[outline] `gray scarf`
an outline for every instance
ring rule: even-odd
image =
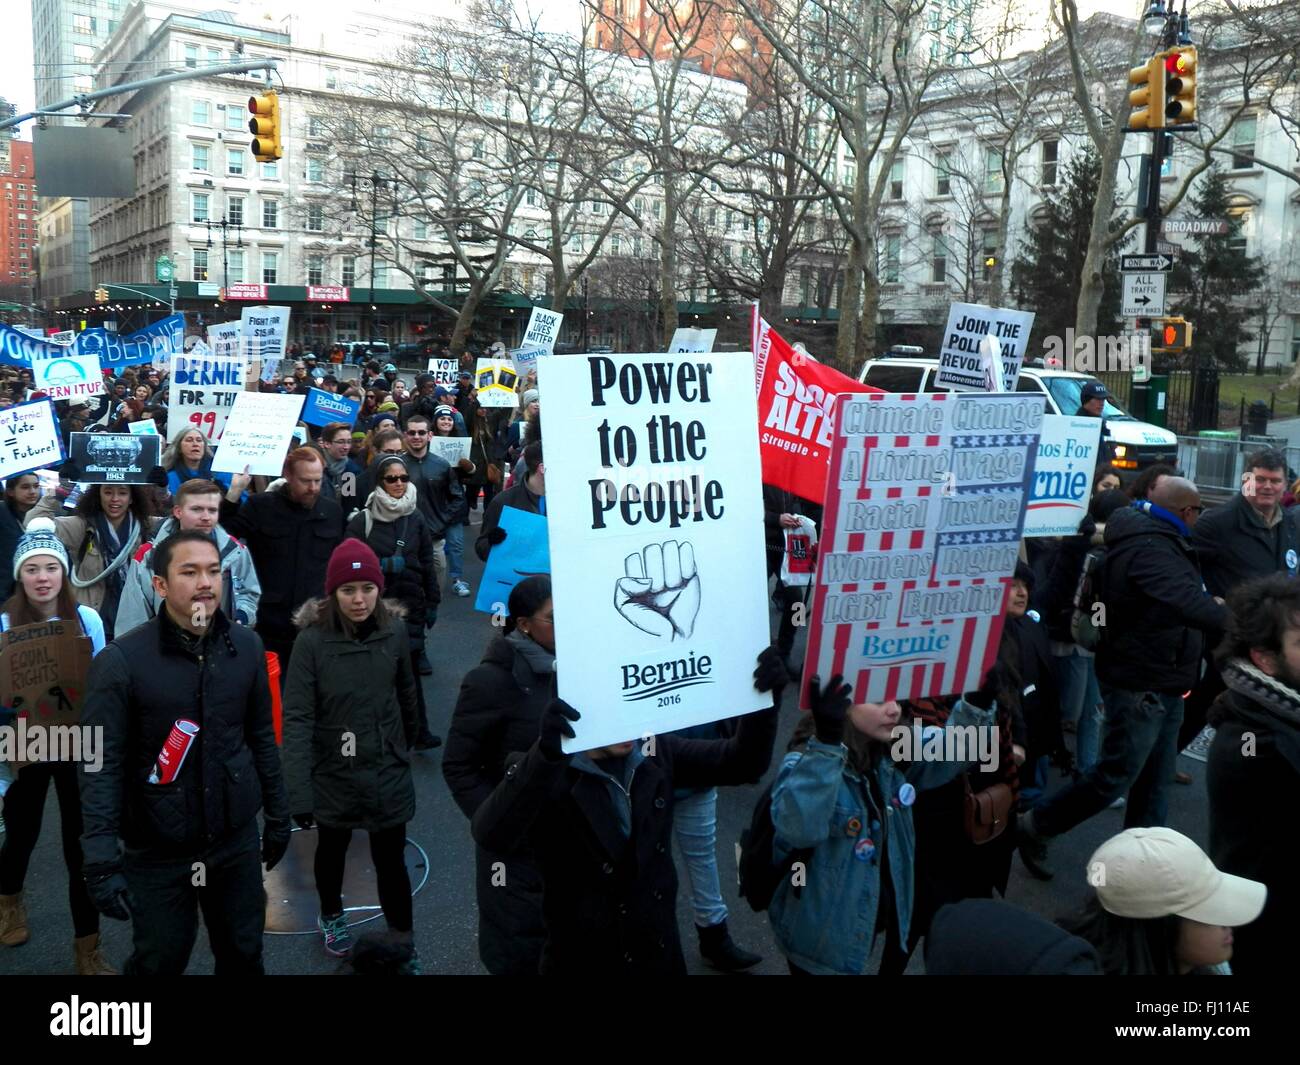
[[[1258,669],[1245,659],[1230,659],[1222,664],[1221,674],[1227,688],[1241,698],[1231,701],[1232,712],[1247,723],[1271,733],[1279,751],[1296,770],[1300,773],[1300,693]],[[1219,719],[1217,714],[1211,713],[1211,723],[1217,724]]]
[[[522,656],[532,672],[539,677],[548,677],[555,672],[555,658],[554,653],[546,650],[522,632],[515,630],[507,635],[506,639],[511,643],[516,655]]]

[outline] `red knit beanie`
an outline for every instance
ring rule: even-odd
[[[331,597],[341,585],[352,582],[372,582],[383,592],[384,580],[377,557],[371,548],[357,538],[347,538],[336,547],[329,560],[327,567],[325,591]]]

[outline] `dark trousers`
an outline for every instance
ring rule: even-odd
[[[408,625],[408,636],[410,651],[410,658],[417,696],[417,715],[418,735],[425,735],[430,732],[427,713],[427,708],[423,686],[423,678],[420,673],[419,666],[421,656],[425,650],[424,628],[419,629],[419,636],[415,635],[416,630]]]
[[[0,895],[15,895],[23,890],[30,859],[40,835],[49,786],[53,780],[59,805],[63,854],[68,876],[68,892],[75,937],[94,935],[99,929],[99,917],[87,893],[82,873],[83,858],[80,839],[83,830],[76,764],[68,762],[31,764],[21,769],[4,797],[3,812],[7,829],[0,847]]]
[[[406,825],[369,832],[370,851],[376,874],[380,904],[390,929],[400,932],[410,932],[413,926],[411,887],[404,859]],[[314,868],[322,915],[336,915],[343,911],[341,896],[346,856],[353,830],[317,824],[318,837]]]
[[[201,907],[217,975],[263,975],[262,945],[265,917],[266,897],[263,885],[257,820],[191,858],[160,857],[147,850],[127,848],[123,866],[132,900],[133,952],[123,970],[130,975],[182,975],[186,969],[197,935],[198,912]]]
[[[1179,751],[1184,750],[1205,727],[1209,708],[1226,687],[1218,670],[1212,659],[1207,656],[1205,673],[1193,688],[1188,698],[1184,700],[1184,712],[1183,721],[1180,727],[1177,745]]]
[[[783,657],[788,657],[792,651],[796,634],[795,613],[796,607],[804,601],[807,588],[788,586],[777,577],[773,599],[780,611],[776,644]]]
[[[282,695],[287,679],[291,655],[298,630],[291,626],[287,629],[274,625],[258,622],[254,628],[262,639],[266,651],[274,653],[278,656],[280,669],[279,680]]]

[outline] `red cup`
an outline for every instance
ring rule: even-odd
[[[199,724],[187,719],[180,719],[175,722],[167,740],[164,744],[149,778],[151,784],[169,784],[175,780],[200,728]]]

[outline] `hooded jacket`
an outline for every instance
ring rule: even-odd
[[[167,518],[158,529],[152,541],[142,544],[135,553],[128,569],[118,609],[115,634],[120,637],[155,616],[160,610],[162,601],[152,587],[152,559],[154,548],[179,530],[179,523],[173,518]],[[257,619],[257,608],[261,593],[261,586],[250,553],[244,545],[217,526],[214,535],[221,561],[223,580],[221,607],[228,617],[241,624],[254,625]]]

